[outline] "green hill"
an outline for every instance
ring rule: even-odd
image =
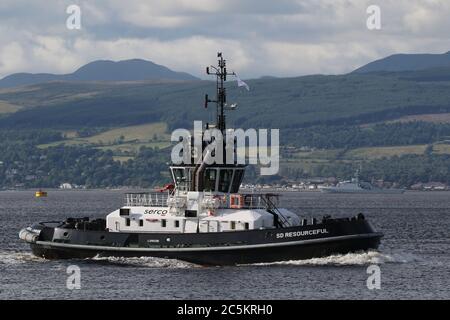
[[[439,181],[450,183],[450,115],[450,68],[400,72],[382,72],[333,76],[318,75],[289,78],[263,78],[246,81],[252,89],[248,92],[231,81],[227,82],[228,102],[238,102],[238,109],[227,114],[229,127],[281,129],[282,158],[280,175],[271,177],[258,177],[253,169],[249,169],[248,180],[268,181],[318,176],[348,178],[362,162],[367,170],[364,179],[380,179],[408,186],[416,182]],[[149,186],[167,181],[166,165],[169,155],[169,132],[176,128],[192,128],[194,120],[212,121],[215,110],[214,105],[204,110],[203,99],[205,93],[213,95],[216,83],[208,81],[155,81],[104,82],[51,82],[22,87],[0,89],[0,187],[43,186],[55,186],[67,181],[92,187],[118,186],[122,185]]]
[[[292,78],[258,79],[247,81],[251,88],[249,92],[236,86],[234,82],[228,82],[228,101],[238,103],[238,110],[229,113],[229,125],[237,127],[296,128],[322,124],[358,124],[395,119],[407,115],[450,112],[450,81],[438,81],[422,79],[423,73],[401,73],[373,74],[354,74],[335,76],[309,76]],[[57,82],[36,85],[13,90],[0,90],[0,100],[19,107],[17,112],[2,114],[0,121],[0,128],[57,128],[62,129],[88,127],[110,127],[125,126],[156,122],[166,122],[170,129],[178,127],[191,127],[194,119],[211,120],[214,107],[204,113],[203,104],[204,93],[214,93],[214,83],[207,81],[179,82],[149,82],[104,83],[79,83]]]
[[[414,71],[435,68],[450,67],[450,51],[443,54],[395,54],[369,63],[353,71],[355,73],[381,72],[382,71],[394,72],[405,71]]]
[[[152,62],[141,59],[132,59],[120,61],[100,60],[91,62],[81,67],[73,73],[60,75],[55,74],[43,73],[34,74],[28,73],[17,73],[9,75],[0,80],[0,88],[6,88],[47,82],[52,81],[129,81],[152,80],[199,80],[199,79],[185,72],[176,72],[171,70],[164,66],[159,65]]]

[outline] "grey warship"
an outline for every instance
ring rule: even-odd
[[[382,188],[377,187],[368,182],[362,181],[359,178],[359,169],[353,178],[349,181],[343,181],[339,182],[336,186],[324,187],[321,188],[321,192],[328,193],[336,193],[359,194],[402,194],[406,191],[404,189],[400,189],[392,188],[388,189]]]

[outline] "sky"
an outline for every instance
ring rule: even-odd
[[[0,77],[17,72],[31,72],[70,73],[86,63],[100,59],[118,60],[140,58],[164,65],[176,71],[184,71],[203,78],[206,65],[215,64],[217,51],[222,51],[230,69],[236,71],[241,78],[246,79],[269,75],[284,77],[312,74],[337,74],[346,73],[371,61],[396,53],[442,53],[450,51],[450,0],[228,0],[109,0],[86,1],[78,0],[0,0]],[[381,11],[381,30],[368,30],[366,22],[370,15],[366,11],[370,5],[378,5]],[[66,12],[67,6],[78,5],[81,11],[81,29],[68,29],[65,21],[70,17]]]

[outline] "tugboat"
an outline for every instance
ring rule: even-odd
[[[320,219],[313,218],[309,220],[279,206],[279,193],[240,193],[239,188],[243,178],[246,165],[236,163],[228,164],[207,164],[204,160],[200,163],[170,164],[170,170],[173,182],[158,190],[144,193],[126,193],[124,206],[107,215],[106,219],[70,218],[61,222],[41,222],[21,230],[18,237],[30,244],[33,253],[37,256],[50,259],[87,258],[98,256],[140,257],[147,256],[181,260],[202,265],[230,265],[295,260],[369,250],[378,248],[382,234],[375,231],[362,213],[347,218],[333,218],[325,215]],[[206,73],[216,75],[217,92],[215,100],[209,100],[206,95],[205,107],[210,102],[215,102],[217,109],[216,124],[205,126],[218,128],[223,134],[226,130],[224,112],[227,108],[224,84],[228,75],[235,75],[226,71],[226,62],[219,52],[217,67],[209,66]]]

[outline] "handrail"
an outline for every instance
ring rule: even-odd
[[[149,206],[154,207],[167,206],[167,202],[169,195],[169,191],[165,192],[160,192],[152,191],[154,192],[136,193],[125,193],[125,202],[126,206]]]
[[[151,191],[152,192],[129,193],[125,193],[125,206],[144,206],[157,207],[168,206],[168,200],[171,195],[170,191],[165,192]],[[241,208],[244,209],[264,209],[268,210],[273,209],[279,211],[276,207],[278,198],[278,194],[267,193],[269,194],[249,193],[238,193],[243,198]],[[230,208],[230,196],[225,194],[218,197],[222,197],[220,201],[219,208]],[[211,198],[217,198],[219,195],[212,193],[205,193],[203,196],[204,199]],[[281,213],[276,213],[282,218],[279,220],[283,220]]]
[[[280,220],[282,228],[283,227],[289,227],[290,225],[290,223],[286,218],[281,212],[272,200],[270,196],[268,194],[266,197],[262,198],[263,200],[266,204],[266,209],[270,212],[277,215],[279,220]]]

